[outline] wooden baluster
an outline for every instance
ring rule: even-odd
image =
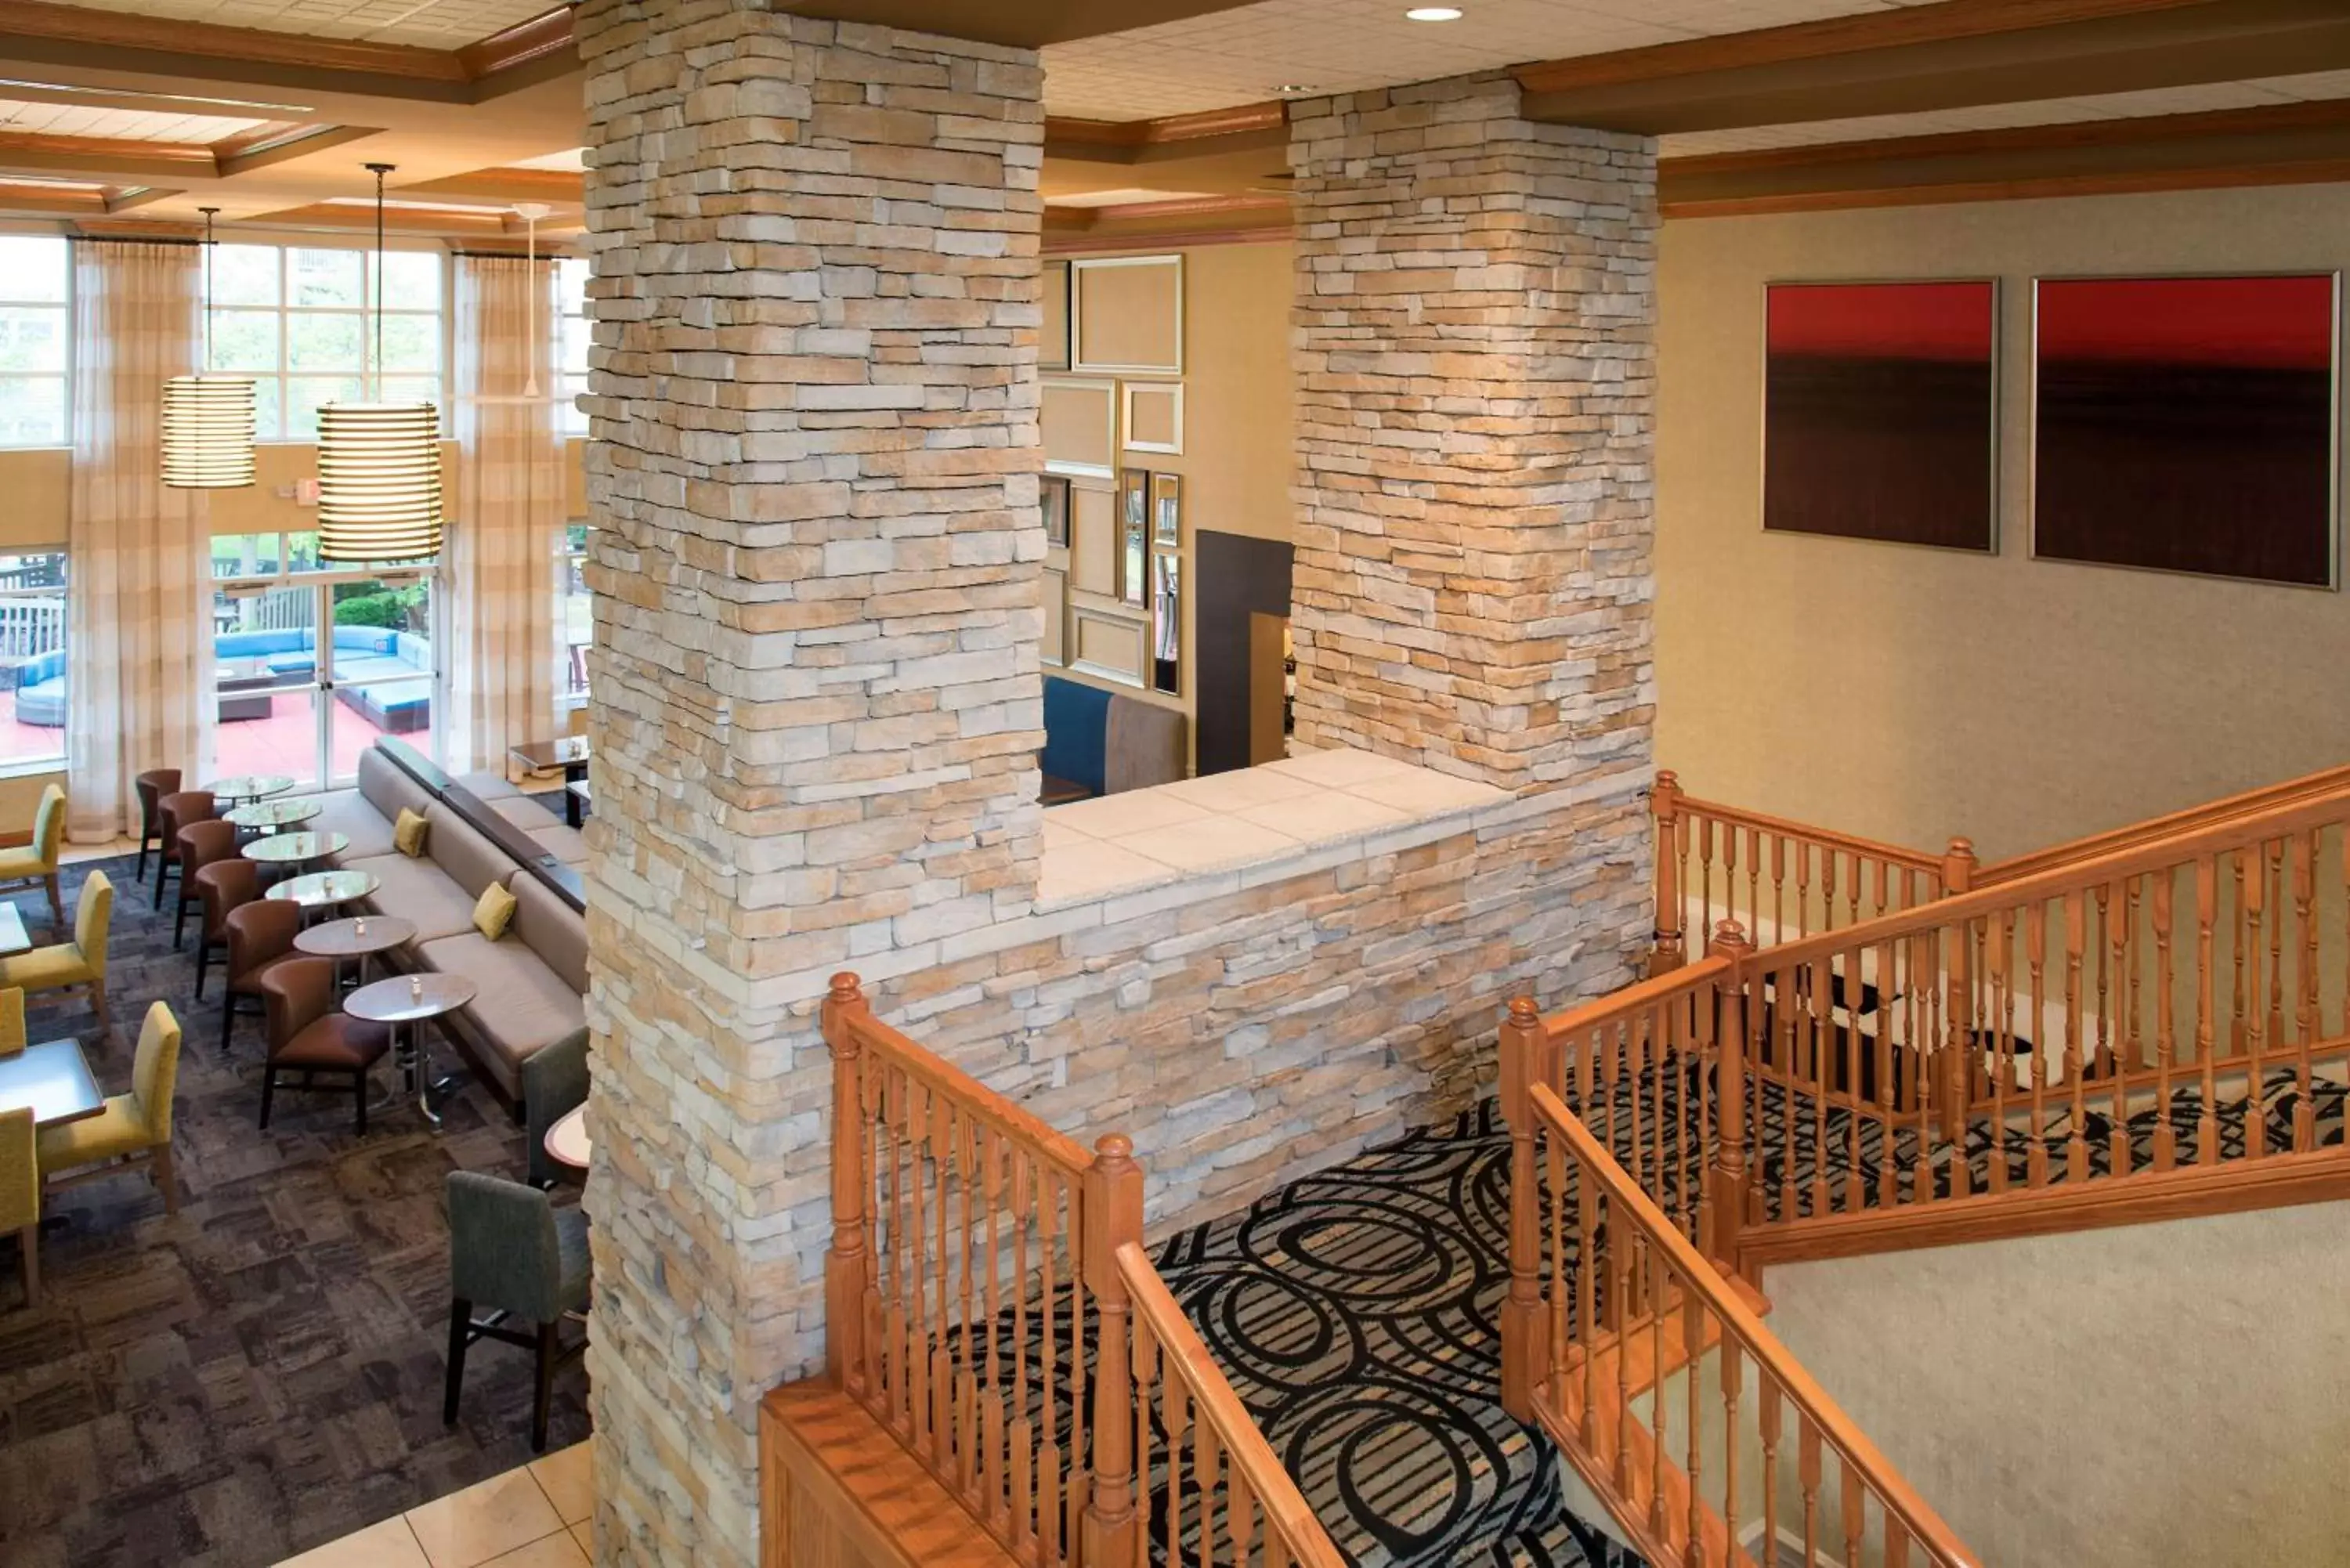
[[[1064,1243],[1066,1249],[1067,1285],[1070,1314],[1066,1370],[1070,1438],[1065,1459],[1065,1543],[1073,1560],[1082,1559],[1085,1513],[1092,1507],[1093,1471],[1083,1460],[1090,1452],[1087,1423],[1091,1409],[1087,1383],[1090,1356],[1087,1347],[1086,1282],[1092,1266],[1091,1221],[1087,1219],[1090,1184],[1097,1179],[1090,1172],[1076,1186],[1060,1179],[1065,1204]],[[1104,1352],[1097,1311],[1092,1355]]]
[[[1863,1132],[1870,1100],[1864,1094],[1864,1063],[1861,1045],[1862,950],[1855,948],[1844,955],[1843,992],[1846,998],[1846,1021],[1841,1029],[1846,1094],[1850,1104],[1847,1117],[1847,1154],[1844,1199],[1847,1210],[1856,1211],[1866,1206],[1866,1185],[1863,1174]],[[1879,1020],[1878,1033],[1884,1033]]]
[[[1748,917],[1742,929],[1759,929],[1760,915],[1760,900],[1762,851],[1762,836],[1758,829],[1750,828],[1747,833],[1748,898]]]
[[[1012,1517],[1015,1554],[1033,1542],[1035,1521],[1035,1432],[1029,1411],[1031,1392],[1029,1367],[1030,1316],[1028,1288],[1030,1217],[1035,1198],[1029,1158],[1014,1145],[1010,1151],[1009,1175],[1013,1245],[1014,1292],[1012,1419],[1010,1428]],[[1050,1326],[1042,1336],[1049,1353]]]
[[[1084,1525],[1082,1561],[1096,1567],[1135,1561],[1140,1555],[1148,1518],[1138,1526],[1138,1507],[1148,1507],[1148,1449],[1129,1444],[1139,1430],[1148,1431],[1148,1392],[1123,1376],[1131,1366],[1139,1381],[1144,1338],[1138,1324],[1132,1354],[1128,1353],[1129,1302],[1115,1252],[1121,1244],[1141,1242],[1143,1173],[1132,1158],[1132,1142],[1123,1134],[1107,1134],[1098,1140],[1084,1189],[1085,1277],[1095,1302],[1097,1324],[1093,1459]]]
[[[2157,1023],[2157,1071],[2158,1106],[2153,1147],[2153,1168],[2159,1173],[2175,1168],[2176,1159],[2172,1075],[2176,1064],[2176,1044],[2171,941],[2176,876],[2171,867],[2153,873],[2151,900],[2157,963],[2152,980]]]
[[[1715,823],[1712,817],[1692,815],[1692,830],[1696,842],[1699,885],[1698,914],[1701,929],[1710,928],[1713,916],[1712,871],[1713,867]]]
[[[2241,848],[2227,857],[2232,883],[2232,928],[2230,934],[2232,974],[2226,1038],[2230,1057],[2242,1055],[2248,1047],[2251,1021],[2245,999],[2258,989],[2258,974],[2251,975],[2251,992],[2247,991],[2247,952],[2251,944],[2250,927],[2250,901],[2247,896],[2246,850]]]
[[[883,1105],[888,1075],[884,1064],[869,1060],[860,1063],[859,1080],[862,1109],[859,1128],[866,1163],[866,1241],[860,1309],[864,1388],[867,1406],[886,1421],[889,1408],[889,1384],[886,1377],[887,1304],[882,1287],[882,1249],[887,1242],[888,1212],[884,1185],[891,1145]]]
[[[1943,937],[1941,930],[1924,930],[1908,939],[1902,993],[1909,1041],[1916,1043],[1910,1063],[1913,1075],[1911,1112],[1916,1119],[1909,1201],[1920,1204],[1935,1200],[1934,1137],[1935,1086],[1950,1078],[1941,1064],[1960,1048],[1941,1029],[1942,986],[1920,981],[1921,975],[1939,981]]]
[[[2113,911],[2110,885],[2101,884],[2092,890],[2096,914],[2095,969],[2096,1025],[2093,1058],[2099,1072],[2113,1075],[2119,1071],[2113,1035],[2111,1008],[2111,987],[2113,962],[2117,951],[2113,941]]]
[[[1255,1532],[1255,1501],[1246,1479],[1238,1468],[1233,1468],[1227,1483],[1228,1537],[1232,1568],[1250,1568],[1251,1549]]]
[[[1991,1112],[1988,1187],[1992,1194],[2006,1190],[2009,1181],[2007,1098],[2013,1081],[2013,1047],[2007,984],[2007,972],[2012,943],[2007,910],[1993,911],[1987,921],[1986,953],[1990,1009],[1988,1034],[1991,1044]]]
[[[2084,1026],[2083,967],[2086,938],[2086,905],[2079,892],[2067,893],[2064,900],[2065,955],[2064,995],[2066,1029],[2064,1070],[2070,1093],[2070,1120],[2066,1147],[2068,1179],[2078,1182],[2089,1179],[2088,1151],[2085,1137],[2085,1096],[2090,1053],[2083,1049]]]
[[[1648,1189],[1643,1179],[1643,1104],[1653,1081],[1648,1064],[1649,1039],[1640,1019],[1637,1016],[1626,1019],[1621,1025],[1625,1060],[1624,1070],[1628,1125],[1628,1146],[1613,1150],[1636,1189]]]
[[[1811,933],[1811,846],[1800,839],[1794,842],[1796,873],[1796,906],[1798,939],[1807,938]],[[1785,940],[1783,929],[1779,940]]]
[[[1649,795],[1654,826],[1655,930],[1649,973],[1660,974],[1680,967],[1686,960],[1679,838],[1681,793],[1675,773],[1660,770]]]
[[[1884,1208],[1895,1207],[1898,1200],[1899,1152],[1897,1133],[1899,1106],[1897,1092],[1896,1021],[1906,1002],[1906,988],[1898,987],[1896,948],[1891,940],[1881,942],[1877,951],[1877,981],[1876,987],[1877,1006],[1870,1016],[1874,1019],[1880,1144],[1878,1200]],[[1917,1038],[1913,1031],[1905,1033],[1905,1041],[1914,1047]],[[1918,1052],[1911,1059],[1922,1064],[1924,1056]],[[1859,1000],[1867,1000],[1866,988]]]
[[[1799,1404],[1795,1411],[1799,1443],[1799,1480],[1803,1508],[1804,1568],[1818,1568],[1820,1537],[1820,1490],[1822,1479],[1821,1436],[1809,1416]]]
[[[1653,1428],[1652,1432],[1649,1521],[1658,1540],[1669,1539],[1670,1528],[1667,1508],[1668,1454],[1670,1438],[1669,1401],[1667,1397],[1669,1296],[1670,1293],[1670,1268],[1645,1231],[1634,1231],[1633,1242],[1643,1261],[1642,1276],[1648,1285],[1645,1300],[1649,1332]]]
[[[1682,1329],[1683,1380],[1686,1387],[1685,1458],[1683,1468],[1687,1488],[1687,1563],[1690,1568],[1700,1568],[1706,1509],[1703,1493],[1702,1443],[1703,1356],[1705,1353],[1705,1309],[1701,1294],[1693,1283],[1685,1283],[1682,1292]],[[1658,1396],[1661,1402],[1665,1387],[1659,1366]],[[1726,1330],[1722,1337],[1722,1349],[1726,1357],[1731,1341]],[[1734,1428],[1729,1428],[1731,1441],[1735,1441]]]
[[[1565,1216],[1568,1202],[1564,1141],[1554,1137],[1544,1140],[1549,1194],[1551,1274],[1548,1281],[1547,1386],[1535,1392],[1547,1409],[1565,1412],[1574,1351],[1581,1354],[1586,1376],[1580,1431],[1586,1449],[1595,1446],[1596,1397],[1591,1376],[1595,1361],[1587,1347],[1593,1336],[1591,1311],[1592,1261],[1595,1257],[1587,1199],[1576,1202],[1579,1229],[1574,1284],[1575,1311],[1571,1322],[1568,1312],[1568,1257],[1564,1249]]]
[[[1701,1002],[1709,1024],[1715,1093],[1707,1097],[1700,1083],[1699,1096],[1701,1133],[1709,1116],[1716,1116],[1714,1126],[1700,1143],[1713,1151],[1707,1197],[1711,1207],[1710,1255],[1723,1262],[1726,1271],[1734,1268],[1746,1216],[1748,1173],[1747,1095],[1749,1046],[1745,1029],[1762,1010],[1748,1005],[1745,993],[1753,981],[1752,945],[1736,924],[1727,924],[1716,929],[1708,955],[1728,958],[1732,965],[1710,1001]]]
[[[1885,1568],[1908,1568],[1911,1536],[1900,1520],[1887,1511],[1886,1515],[1884,1559]]]
[[[1211,1423],[1203,1419],[1194,1421],[1193,1481],[1199,1499],[1199,1526],[1197,1533],[1197,1568],[1210,1568],[1214,1560],[1213,1501],[1221,1468],[1221,1448]]]
[[[2140,1051],[2136,1038],[2109,1024],[2107,1059],[2111,1075],[2112,1108],[2109,1122],[2108,1171],[2116,1177],[2133,1173],[2133,1150],[2128,1127],[2128,1078],[2137,1066]],[[2110,954],[2112,970],[2116,978],[2116,992],[2110,995],[2101,989],[2101,1012],[2120,1006],[2121,976],[2136,960],[2130,928],[2137,905],[2128,884],[2100,889],[2101,912],[2105,920],[2106,950]],[[2112,924],[2116,909],[2122,911],[2118,928]]]
[[[2236,965],[2240,976],[2230,1009],[2249,1058],[2244,1141],[2246,1158],[2259,1159],[2268,1152],[2266,1121],[2263,1110],[2263,1060],[2267,1044],[2267,1021],[2264,994],[2273,983],[2273,965],[2263,974],[2263,950],[2267,937],[2268,867],[2262,846],[2249,846],[2239,849],[2233,857],[2239,907],[2238,935],[2241,948]]]
[[[1769,1568],[1777,1568],[1780,1559],[1779,1518],[1778,1453],[1782,1424],[1780,1389],[1766,1365],[1757,1361],[1758,1394],[1757,1416],[1761,1454],[1762,1563]],[[1734,1441],[1727,1445],[1732,1453],[1739,1446]]]
[[[1972,925],[1968,923],[1959,926],[1955,943],[1946,937],[1937,939],[1950,946],[1934,956],[1948,959],[1947,1011],[1952,1041],[1959,1048],[1947,1051],[1942,1071],[1936,1076],[1944,1095],[1940,1124],[1942,1140],[1956,1147],[1957,1156],[1951,1163],[1952,1196],[1965,1196],[1971,1183],[1965,1146],[1972,1113],[1979,1049],[1970,1032],[1973,1013]],[[1970,839],[1954,836],[1949,843],[1939,871],[1939,883],[1945,896],[1954,896],[1972,889],[1977,860]]]
[[[1169,1365],[1164,1386],[1160,1386],[1159,1346],[1148,1320],[1136,1315],[1131,1322],[1131,1349],[1128,1358],[1132,1395],[1129,1443],[1136,1486],[1135,1517],[1130,1542],[1125,1556],[1103,1559],[1112,1563],[1126,1562],[1132,1568],[1151,1568],[1151,1528],[1157,1500],[1152,1488],[1152,1407],[1155,1395],[1161,1413],[1160,1426],[1170,1433],[1170,1454],[1166,1469],[1167,1494],[1171,1502],[1177,1491],[1177,1466],[1172,1449],[1173,1414],[1170,1407],[1177,1383],[1174,1366]]]
[[[999,1278],[1002,1248],[1000,1229],[1004,1196],[1004,1173],[1000,1169],[1005,1147],[1001,1136],[987,1128],[980,1144],[984,1204],[983,1244],[986,1271],[983,1296],[987,1324],[986,1358],[987,1376],[978,1436],[983,1449],[982,1482],[987,1507],[999,1522],[1005,1518],[1007,1472],[1005,1456],[1007,1421],[1003,1359],[1002,1292]],[[1025,1337],[1014,1343],[1013,1357],[1016,1363],[1024,1360]],[[1015,1293],[1021,1289],[1021,1281],[1014,1280]]]
[[[975,1515],[984,1520],[984,1505],[981,1496],[979,1363],[983,1355],[979,1320],[974,1309],[976,1249],[978,1244],[977,1209],[981,1185],[974,1151],[977,1130],[970,1116],[950,1110],[949,1127],[960,1198],[960,1269],[959,1332],[955,1336],[953,1421],[956,1442],[956,1479]]]
[[[1843,1563],[1856,1566],[1862,1563],[1861,1550],[1866,1517],[1866,1497],[1860,1474],[1849,1457],[1839,1453],[1840,1467],[1839,1488],[1843,1529]]]
[[[2047,996],[2045,981],[2045,904],[2035,899],[2025,909],[2025,955],[2032,1013],[2030,1019],[2033,1038],[2031,1081],[2031,1137],[2027,1152],[2027,1185],[2033,1189],[2046,1185],[2048,1176],[2046,1092],[2054,1069],[2050,1059],[2054,1049],[2062,1047],[2046,1037]],[[2013,999],[2011,995],[2010,1038],[2014,1039],[2012,1019]]]
[[[2293,1151],[2303,1154],[2314,1148],[2312,1046],[2320,1029],[2318,979],[2318,934],[2314,909],[2315,867],[2319,847],[2318,829],[2314,829],[2293,841],[2293,875],[2295,918],[2303,943],[2298,966],[2296,1093],[2293,1131]]]
[[[1630,1341],[1635,1317],[1631,1297],[1636,1235],[1628,1223],[1619,1230],[1614,1223],[1613,1202],[1609,1200],[1606,1223],[1609,1289],[1605,1305],[1609,1324],[1616,1334],[1616,1379],[1612,1428],[1614,1435],[1613,1473],[1617,1494],[1629,1501],[1634,1495],[1633,1449],[1626,1436],[1633,1420]],[[1577,1171],[1579,1190],[1590,1191]],[[1597,1203],[1596,1195],[1586,1200]]]
[[[869,1240],[866,1212],[861,1044],[853,1025],[870,1012],[856,974],[845,971],[832,976],[829,992],[820,1011],[820,1030],[833,1062],[833,1116],[830,1161],[832,1233],[825,1262],[827,1370],[833,1382],[854,1397],[864,1396],[863,1295]]]
[[[1719,917],[1709,915],[1706,930],[1710,931],[1720,919],[1736,919],[1737,916],[1736,900],[1740,866],[1739,853],[1741,831],[1736,825],[1725,825],[1723,830],[1723,878],[1724,886],[1723,907]]]
[[[1502,1314],[1503,1400],[1506,1412],[1522,1423],[1534,1420],[1534,1379],[1553,1357],[1544,1344],[1541,1265],[1539,1200],[1535,1179],[1535,1116],[1528,1096],[1534,1082],[1555,1082],[1544,1026],[1532,996],[1512,998],[1499,1033],[1501,1107],[1511,1139],[1510,1282]],[[1586,1044],[1576,1051],[1577,1114],[1589,1117],[1590,1050]],[[1553,1204],[1564,1203],[1564,1189],[1555,1179],[1550,1190]]]
[[[926,1087],[908,1074],[904,1081],[905,1135],[909,1156],[907,1178],[910,1195],[910,1272],[912,1316],[907,1351],[910,1374],[908,1397],[912,1417],[915,1453],[927,1460],[932,1458],[934,1428],[927,1291],[930,1270],[927,1251],[929,1231],[925,1210],[927,1130],[931,1118]]]
[[[955,1416],[962,1388],[954,1375],[954,1297],[950,1291],[951,1253],[947,1249],[947,1229],[955,1209],[946,1187],[954,1169],[954,1102],[941,1093],[931,1093],[931,1120],[925,1133],[931,1144],[931,1180],[936,1183],[931,1211],[938,1220],[938,1241],[931,1257],[938,1267],[938,1332],[931,1335],[931,1439],[938,1448],[938,1476],[952,1487],[962,1454],[969,1452],[958,1439],[962,1428]],[[972,1267],[967,1254],[962,1267]]]
[[[1774,943],[1785,940],[1786,929],[1784,901],[1786,877],[1786,841],[1783,836],[1773,835],[1772,842],[1773,931]]]
[[[1838,929],[1836,916],[1836,899],[1839,888],[1840,855],[1833,847],[1823,846],[1820,852],[1821,867],[1822,932]]]
[[[1875,863],[1874,895],[1874,916],[1883,916],[1896,912],[1891,889],[1892,868],[1889,862],[1879,860]],[[1902,879],[1908,879],[1905,872]]]
[[[1038,1484],[1037,1511],[1041,1560],[1050,1568],[1061,1562],[1067,1543],[1073,1543],[1076,1536],[1064,1531],[1064,1457],[1060,1440],[1064,1395],[1056,1366],[1060,1332],[1059,1284],[1056,1275],[1056,1255],[1061,1231],[1059,1211],[1065,1189],[1057,1178],[1039,1172],[1038,1246],[1042,1292],[1041,1324],[1043,1337],[1039,1379],[1041,1427],[1037,1460]],[[1082,1313],[1077,1272],[1070,1270],[1068,1314],[1072,1342]]]
[[[1799,1046],[1797,1022],[1801,1002],[1798,991],[1798,971],[1783,967],[1773,973],[1772,1030],[1775,1042],[1772,1061],[1779,1082],[1781,1110],[1779,1220],[1783,1222],[1799,1217],[1798,1194],[1794,1180],[1797,1125],[1801,1108],[1793,1091],[1799,1080],[1796,1069]],[[1761,1092],[1758,1085],[1758,1112],[1761,1107]]]
[[[909,1083],[903,1074],[890,1068],[885,1072],[884,1123],[888,1150],[887,1170],[890,1220],[889,1230],[889,1251],[887,1290],[889,1323],[887,1341],[889,1415],[905,1443],[914,1440],[916,1407],[911,1393],[916,1358],[910,1355],[912,1326],[910,1313],[910,1263],[907,1200],[910,1183],[905,1178],[906,1149],[901,1136]]]
[[[2268,842],[2262,877],[2263,908],[2268,915],[2268,1005],[2263,1040],[2267,1049],[2272,1053],[2281,1046],[2285,1037],[2283,941],[2286,909],[2285,857],[2289,841],[2280,838]]]
[[[1725,1537],[1733,1554],[1741,1533],[1742,1506],[1739,1463],[1744,1436],[1739,1417],[1742,1394],[1742,1361],[1741,1343],[1725,1328],[1719,1344],[1719,1390],[1723,1410],[1722,1421],[1724,1471],[1721,1513],[1725,1524]],[[1690,1378],[1696,1380],[1694,1363]]]
[[[1170,1355],[1165,1358],[1161,1395],[1164,1447],[1167,1457],[1162,1562],[1169,1568],[1181,1568],[1183,1555],[1180,1545],[1184,1515],[1183,1456],[1185,1439],[1191,1427],[1188,1388],[1176,1358]],[[1138,1462],[1138,1477],[1147,1496],[1149,1490],[1149,1466]],[[1138,1455],[1144,1450],[1139,1441]]]
[[[1834,1039],[1832,1009],[1833,980],[1831,960],[1819,959],[1804,965],[1805,1010],[1804,1021],[1808,1038],[1808,1082],[1814,1121],[1813,1137],[1814,1168],[1809,1189],[1810,1214],[1819,1216],[1831,1212],[1833,1204],[1828,1175],[1830,1143],[1827,1120],[1831,1078],[1830,1054]]]
[[[2198,1125],[2197,1164],[2209,1166],[2219,1162],[2215,1046],[2215,1016],[2214,942],[2217,909],[2217,865],[2214,857],[2208,854],[2199,857],[2196,867],[2197,969],[2198,1002],[2196,1044],[2200,1068],[2201,1108]]]

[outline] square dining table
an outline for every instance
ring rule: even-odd
[[[20,1054],[0,1057],[0,1111],[32,1106],[36,1128],[60,1125],[97,1116],[104,1109],[105,1097],[89,1067],[80,1042],[69,1039],[28,1044]]]

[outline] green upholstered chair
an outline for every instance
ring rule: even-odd
[[[50,908],[53,931],[62,931],[65,921],[59,878],[60,857],[65,824],[67,797],[63,788],[53,783],[45,787],[39,798],[28,845],[0,849],[0,889],[12,890],[38,884],[45,888]]]
[[[103,871],[92,871],[78,892],[72,939],[0,960],[0,986],[29,992],[87,986],[101,1029],[111,1030],[106,995],[107,948],[115,889]]]
[[[534,1451],[545,1451],[553,1378],[560,1365],[584,1353],[585,1339],[565,1348],[556,1332],[566,1312],[584,1312],[588,1303],[590,1281],[587,1216],[576,1208],[556,1210],[546,1191],[482,1173],[457,1171],[447,1181],[451,1241],[452,1306],[443,1424],[456,1422],[467,1347],[484,1337],[534,1350],[537,1361],[531,1439]],[[473,1316],[476,1307],[490,1309],[483,1318]],[[510,1322],[529,1324],[529,1329],[507,1326]]]
[[[132,1166],[143,1164],[163,1198],[167,1213],[177,1213],[178,1197],[172,1151],[173,1105],[182,1029],[166,1004],[158,1000],[147,1012],[135,1053],[131,1092],[109,1096],[99,1116],[42,1128],[36,1141],[41,1178],[52,1188],[113,1176]]]
[[[38,1246],[40,1192],[33,1108],[26,1106],[0,1113],[0,1232],[16,1231],[22,1257],[26,1306],[37,1306],[39,1294]]]
[[[528,1135],[527,1180],[535,1187],[546,1188],[569,1176],[568,1170],[553,1160],[545,1148],[545,1137],[553,1125],[585,1101],[588,1094],[588,1032],[584,1027],[532,1054],[519,1070]]]

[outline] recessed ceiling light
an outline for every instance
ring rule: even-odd
[[[1426,5],[1409,8],[1405,13],[1407,19],[1418,22],[1436,23],[1460,20],[1463,14],[1460,8],[1445,5]]]

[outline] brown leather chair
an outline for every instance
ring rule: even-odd
[[[226,920],[230,912],[261,898],[260,866],[232,852],[229,857],[205,859],[193,877],[195,892],[202,910],[200,940],[196,961],[195,998],[203,999],[209,961],[215,947],[224,948],[228,940]],[[218,827],[234,829],[225,822],[200,824],[182,834]]]
[[[275,1092],[281,1073],[301,1072],[302,1083],[288,1087],[316,1088],[316,1075],[347,1075],[352,1080],[357,1133],[366,1133],[370,1069],[390,1048],[389,1027],[356,1019],[340,1011],[334,961],[304,955],[275,963],[261,980],[270,1044],[265,1072],[259,1126],[268,1127]]]
[[[160,832],[160,803],[163,796],[180,792],[182,774],[178,768],[164,768],[141,773],[134,779],[134,788],[140,805],[141,829],[135,878],[142,883],[146,880],[149,846]]]
[[[237,830],[234,825],[215,818],[188,823],[178,829],[174,843],[182,879],[173,924],[173,946],[176,952],[182,945],[186,912],[202,906],[197,879],[206,867],[224,860],[238,858]]]
[[[216,817],[214,796],[208,791],[182,791],[164,794],[159,798],[157,812],[159,847],[152,906],[159,909],[162,907],[164,885],[169,875],[178,867],[177,837],[182,826]]]
[[[288,901],[257,898],[230,909],[224,919],[227,993],[224,996],[222,1049],[229,1049],[241,999],[251,1003],[244,1012],[264,1012],[264,979],[280,964],[296,956],[295,942],[302,925],[301,908]]]

